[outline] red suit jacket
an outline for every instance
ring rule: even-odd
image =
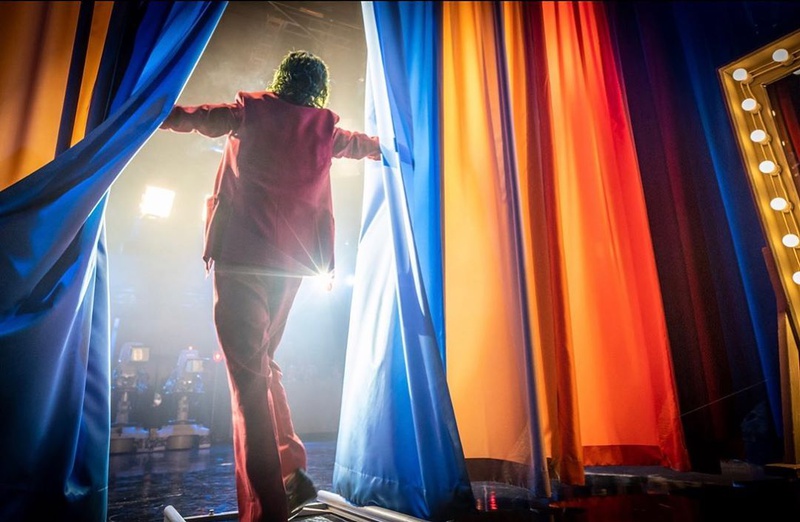
[[[236,265],[271,274],[303,276],[331,272],[334,267],[334,225],[330,178],[331,158],[380,159],[379,141],[362,133],[347,131],[336,126],[340,117],[330,110],[295,105],[281,100],[272,92],[238,92],[234,103],[188,107],[175,106],[160,128],[181,132],[196,132],[209,137],[228,135],[215,182],[214,193],[208,201],[203,258],[208,269],[214,263]]]

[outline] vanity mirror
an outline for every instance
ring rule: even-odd
[[[771,271],[779,305],[778,330],[781,372],[782,408],[784,432],[784,463],[796,467],[800,464],[800,360],[798,353],[800,306],[800,170],[797,165],[800,144],[800,29],[720,69],[719,74],[727,105],[764,233],[766,243],[765,256]]]

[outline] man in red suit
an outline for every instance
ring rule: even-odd
[[[160,128],[180,132],[197,132],[208,137],[228,136],[216,178],[213,196],[209,197],[203,258],[207,269],[213,273],[214,297],[214,320],[219,343],[225,355],[232,401],[235,466],[239,518],[243,521],[284,522],[305,503],[316,498],[316,489],[306,473],[306,450],[293,428],[280,370],[273,358],[303,276],[333,273],[334,265],[334,225],[330,179],[331,158],[381,159],[378,139],[337,127],[338,115],[325,108],[328,96],[328,69],[321,59],[305,51],[293,51],[283,59],[267,91],[238,93],[233,103],[187,107],[175,106]]]

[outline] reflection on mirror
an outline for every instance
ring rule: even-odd
[[[800,150],[800,66],[796,66],[792,73],[777,81],[766,86],[770,104],[773,109],[779,138],[787,160],[790,174],[794,180],[796,187],[800,193],[800,158],[797,157]]]

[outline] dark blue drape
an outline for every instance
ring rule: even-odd
[[[796,29],[800,20],[800,4],[791,2],[610,2],[608,10],[619,53],[643,181],[665,307],[684,427],[693,467],[698,470],[718,471],[720,458],[746,458],[758,462],[780,457],[781,408],[777,344],[777,320],[776,301],[761,249],[766,245],[729,118],[717,69]]]
[[[4,453],[0,470],[0,520],[106,520],[110,420],[109,391],[109,313],[104,226],[104,213],[109,187],[170,110],[203,51],[225,7],[225,2],[152,2],[115,9],[104,54],[94,95],[86,139],[59,154],[56,159],[0,193],[0,402],[3,406],[4,426],[0,440]],[[119,59],[124,56],[125,69],[119,69]]]

